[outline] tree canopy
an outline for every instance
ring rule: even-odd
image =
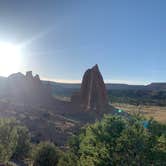
[[[81,166],[97,166],[128,165],[159,165],[166,164],[165,161],[164,156],[166,156],[166,134],[162,131],[166,131],[166,126],[162,125],[155,121],[151,120],[148,121],[148,126],[146,129],[143,124],[144,119],[136,116],[132,116],[128,118],[117,116],[113,116],[107,115],[101,121],[97,121],[95,124],[89,125],[86,128],[82,129],[81,133],[70,141],[71,152],[79,158],[77,163]]]

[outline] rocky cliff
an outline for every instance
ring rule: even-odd
[[[9,76],[7,80],[7,92],[6,96],[12,100],[12,101],[23,102],[29,104],[42,104],[50,102],[52,100],[51,87],[50,88],[49,84],[43,84],[41,80],[40,79],[39,75],[33,76],[31,71],[29,71],[25,74],[27,75],[23,75],[22,73],[16,73]]]
[[[98,112],[102,111],[108,104],[108,98],[107,93],[103,79],[103,78],[99,70],[98,65],[96,65],[90,69],[87,70],[84,75],[82,81],[81,88],[79,93],[75,93],[72,97],[72,102],[75,102],[80,103],[81,107],[85,110],[92,110]]]

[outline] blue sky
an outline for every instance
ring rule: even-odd
[[[34,73],[39,73],[42,78],[68,82],[75,82],[80,81],[85,70],[97,63],[99,66],[104,78],[108,82],[115,82],[135,84],[146,84],[152,82],[161,82],[166,81],[166,19],[166,0],[34,0],[0,0],[0,40],[24,45],[22,52],[22,56],[21,73],[31,69]]]

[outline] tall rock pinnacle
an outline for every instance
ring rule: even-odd
[[[29,80],[33,80],[33,78],[32,71],[27,71],[26,74],[26,78]]]
[[[82,107],[86,110],[92,110],[101,111],[108,103],[108,98],[105,86],[102,75],[101,74],[99,70],[98,65],[96,65],[90,69],[87,70],[84,75],[83,78],[81,86],[80,95],[80,100]]]

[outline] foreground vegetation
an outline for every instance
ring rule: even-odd
[[[139,115],[134,115],[130,117],[123,117],[107,115],[100,121],[97,121],[93,124],[89,124],[82,128],[78,134],[72,137],[65,149],[61,149],[57,147],[52,143],[48,142],[42,142],[38,144],[33,144],[30,140],[30,135],[26,127],[21,127],[19,123],[14,120],[4,119],[0,119],[0,163],[6,163],[9,161],[24,161],[27,165],[38,166],[101,166],[124,165],[165,165],[166,147],[166,125],[153,120],[147,120]]]

